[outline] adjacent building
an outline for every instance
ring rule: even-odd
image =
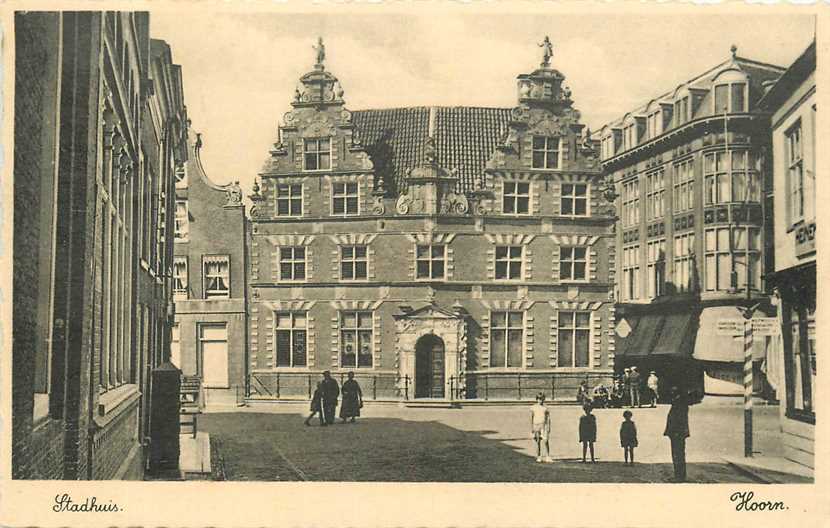
[[[549,66],[549,54],[532,73],[517,76],[517,105],[511,108],[419,107],[350,111],[345,106],[344,91],[336,77],[325,69],[322,42],[314,69],[302,76],[253,196],[251,228],[248,366],[251,398],[308,398],[322,371],[331,370],[336,379],[353,370],[367,399],[531,399],[541,390],[554,399],[573,399],[580,380],[590,378],[592,384],[610,379],[614,361],[614,305],[610,295],[614,274],[613,209],[603,201],[597,145],[589,140],[562,74]]]
[[[791,460],[813,468],[817,390],[816,377],[816,157],[817,122],[816,117],[816,46],[814,41],[780,78],[761,101],[761,106],[771,113],[773,194],[774,210],[774,270],[767,273],[767,284],[775,291],[782,338],[776,350],[775,367],[783,366],[783,379],[777,380],[785,454]]]
[[[210,180],[201,163],[200,152],[202,144],[201,136],[190,129],[188,139],[188,161],[176,171],[175,230],[173,273],[173,295],[175,302],[175,323],[172,328],[171,361],[182,370],[183,376],[198,376],[202,381],[204,404],[233,404],[245,397],[247,333],[246,310],[246,276],[247,272],[246,249],[246,221],[241,189],[237,182],[220,186]]]
[[[772,231],[764,225],[765,209],[772,209],[763,199],[771,186],[771,177],[760,162],[769,145],[769,118],[757,106],[766,86],[780,77],[785,69],[738,56],[733,46],[730,58],[604,126],[595,137],[601,142],[602,165],[614,190],[619,220],[616,234],[617,364],[618,368],[637,364],[641,371],[654,370],[667,383],[684,383],[712,394],[742,394],[743,349],[738,341],[715,332],[720,319],[741,319],[741,309],[760,303],[762,311],[770,309],[762,278],[771,265]],[[766,341],[755,340],[756,379],[762,379],[760,365],[765,353]]]
[[[143,477],[149,427],[150,371],[164,360],[169,343],[169,318],[172,314],[170,280],[172,261],[173,172],[185,159],[185,112],[179,67],[173,64],[166,44],[149,39],[149,14],[133,12],[20,12],[15,15],[15,69],[13,291],[12,478],[43,479],[126,479]]]

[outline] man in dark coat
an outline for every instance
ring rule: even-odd
[[[668,414],[664,435],[669,437],[671,444],[671,450],[674,469],[674,482],[684,482],[686,479],[686,471],[685,448],[686,440],[690,435],[688,421],[688,399],[685,391],[673,386],[671,394],[672,398],[671,407]]]
[[[640,407],[640,390],[641,378],[636,366],[632,366],[629,378],[630,390],[630,405],[633,409],[633,407]]]
[[[330,371],[323,371],[323,379],[321,388],[322,392],[322,402],[323,412],[325,419],[325,425],[330,425],[334,423],[335,419],[335,412],[340,391],[339,385],[331,376]]]
[[[631,398],[630,400],[631,392],[631,387],[630,378],[631,368],[625,368],[622,378],[623,393],[623,397],[627,405],[631,406]]]

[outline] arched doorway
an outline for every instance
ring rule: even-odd
[[[427,334],[418,339],[416,343],[415,366],[415,398],[444,398],[445,360],[445,347],[442,339],[432,334]]]

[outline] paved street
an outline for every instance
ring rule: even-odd
[[[209,413],[200,420],[200,428],[211,433],[216,471],[228,480],[414,481],[483,482],[666,482],[673,472],[668,442],[662,435],[668,406],[635,410],[640,446],[636,451],[637,465],[624,466],[618,438],[622,409],[595,410],[598,424],[597,464],[581,464],[581,446],[577,442],[577,425],[581,410],[575,406],[550,406],[553,423],[551,445],[554,464],[537,464],[529,431],[529,406],[469,407],[462,409],[401,408],[393,405],[367,405],[357,424],[339,424],[326,428],[302,425],[306,406],[287,404],[228,413]],[[742,407],[738,405],[718,406],[700,405],[690,408],[691,435],[687,450],[689,480],[696,483],[754,481],[725,463],[721,457],[743,454]],[[779,456],[777,407],[758,407],[755,414],[756,450],[767,456]]]

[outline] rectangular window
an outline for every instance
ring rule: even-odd
[[[188,204],[186,200],[176,200],[175,227],[174,234],[176,241],[184,241],[188,239],[189,233],[189,221]]]
[[[586,273],[587,265],[587,255],[588,251],[587,247],[560,247],[560,280],[567,281],[584,281],[587,277]]]
[[[790,350],[785,350],[785,363],[788,401],[787,406],[787,416],[811,423],[815,422],[816,406],[815,402],[816,380],[816,366],[815,309],[807,306],[794,306],[787,306],[788,318],[788,327],[784,329],[789,332]]]
[[[743,291],[747,285],[747,274],[749,274],[750,289],[756,290],[760,288],[760,229],[751,227],[723,227],[705,230],[705,287],[707,291]],[[747,266],[747,256],[750,260]]]
[[[331,142],[330,138],[318,138],[316,139],[304,139],[303,147],[304,149],[304,170],[308,171],[321,170],[327,170],[331,169]]]
[[[504,214],[529,214],[530,192],[530,182],[504,182],[503,201],[503,207],[502,209]]]
[[[304,281],[306,278],[306,248],[298,245],[293,247],[279,247],[280,281]]]
[[[729,111],[729,103],[728,99],[729,95],[729,84],[723,84],[715,86],[714,110],[715,114],[722,114]]]
[[[688,160],[674,165],[674,193],[673,208],[674,212],[678,212],[690,210],[694,208],[694,177],[693,164],[692,160]]]
[[[224,255],[220,256],[203,256],[204,295],[206,299],[217,298],[229,298],[230,294],[229,265],[229,256]]]
[[[562,184],[561,189],[561,214],[568,216],[587,216],[587,211],[588,199],[587,184]]]
[[[495,278],[498,280],[521,280],[523,277],[522,271],[523,263],[523,246],[496,246],[495,251]]]
[[[674,237],[674,253],[673,257],[674,269],[674,278],[673,282],[677,292],[689,292],[693,290],[693,286],[692,282],[694,270],[694,233],[689,233],[680,235]]]
[[[416,245],[416,279],[444,279],[446,266],[446,245],[438,244]]]
[[[175,173],[175,186],[178,190],[178,188],[187,188],[188,184],[188,181],[186,167],[183,165],[176,168]]]
[[[623,248],[623,260],[622,264],[623,276],[623,288],[621,294],[622,299],[625,301],[639,299],[639,286],[640,264],[639,245],[635,245]]]
[[[198,325],[198,341],[199,355],[198,372],[205,388],[225,388],[229,387],[228,356],[228,335],[226,323],[203,323]]]
[[[302,184],[278,184],[276,187],[276,207],[278,216],[302,216]]]
[[[184,300],[188,298],[188,262],[187,257],[178,256],[174,257],[173,270],[173,294],[174,300]]]
[[[556,137],[534,136],[532,140],[532,168],[537,169],[558,169],[560,164],[559,162],[560,148],[560,138]]]
[[[647,245],[647,263],[648,285],[648,294],[650,298],[655,298],[664,294],[665,282],[665,265],[666,243],[665,239],[659,240],[649,241]]]
[[[524,334],[524,313],[520,311],[493,311],[490,317],[490,366],[497,368],[521,368],[523,364]]]
[[[363,280],[367,279],[368,273],[368,263],[367,246],[362,245],[341,246],[340,250],[341,264],[340,262],[341,275],[341,280]]]
[[[372,368],[373,364],[373,314],[369,311],[343,311],[340,315],[341,361],[341,368]]]
[[[805,206],[802,134],[801,122],[799,120],[795,125],[786,132],[786,145],[787,175],[787,200],[789,217],[788,221],[789,225],[793,225],[804,218]]]
[[[181,369],[180,335],[180,328],[179,324],[173,324],[171,328],[170,358],[172,364]]]
[[[760,202],[760,191],[757,172],[753,169],[752,158],[747,150],[739,151],[724,151],[708,153],[704,156],[704,195],[706,205],[733,202]]]
[[[675,122],[676,126],[686,123],[689,119],[689,95],[678,100],[675,104]]]
[[[332,215],[342,216],[355,215],[359,214],[359,190],[357,182],[347,182],[343,183],[332,183]]]
[[[646,176],[646,192],[647,220],[662,218],[664,214],[665,188],[664,171],[661,169]]]
[[[640,221],[640,187],[638,178],[634,178],[622,184],[622,221],[624,227],[628,227],[638,225]]]
[[[660,122],[661,120],[662,114],[660,110],[648,114],[647,120],[647,124],[648,138],[651,139],[656,138],[661,132]]]
[[[276,367],[303,367],[307,365],[307,312],[277,312],[275,316],[275,327]]]
[[[605,159],[611,158],[615,153],[615,143],[613,135],[607,136],[602,139],[602,158]]]
[[[558,355],[557,367],[590,367],[590,330],[591,313],[580,311],[559,311],[558,316],[558,339],[557,343]]]

